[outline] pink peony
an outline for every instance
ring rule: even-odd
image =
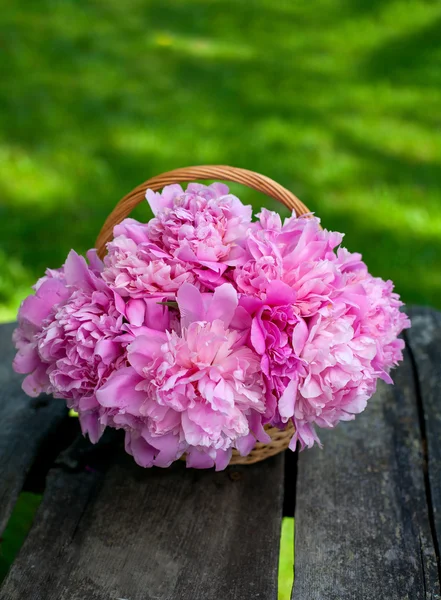
[[[410,321],[398,310],[402,304],[392,290],[392,284],[370,276],[359,254],[352,254],[344,249],[334,250],[341,240],[340,234],[320,231],[318,219],[290,218],[282,226],[278,215],[262,210],[259,222],[248,233],[247,250],[252,258],[235,269],[234,277],[237,287],[247,293],[241,302],[252,315],[250,343],[261,357],[261,367],[277,403],[271,423],[281,426],[292,418],[296,429],[291,445],[311,446],[318,439],[313,426],[334,427],[339,421],[351,419],[365,408],[367,401],[374,393],[378,376],[390,383],[389,370],[400,360],[404,342],[397,337]],[[260,268],[263,261],[268,265],[267,256],[274,262],[274,268]]]
[[[372,277],[360,256],[340,247],[342,234],[320,229],[320,221],[311,215],[286,219],[283,224],[278,214],[262,209],[257,222],[251,224],[251,209],[229,194],[226,186],[219,183],[208,186],[190,184],[185,193],[179,185],[168,186],[159,194],[148,190],[146,195],[156,217],[145,225],[129,218],[116,226],[103,263],[92,250],[88,253],[89,265],[72,250],[61,270],[48,272],[35,286],[35,294],[23,301],[14,338],[18,351],[13,365],[17,372],[28,374],[22,386],[30,396],[45,392],[62,398],[79,413],[82,429],[95,443],[106,426],[125,429],[126,449],[141,466],[167,466],[184,454],[189,467],[224,469],[234,448],[246,456],[257,441],[270,441],[263,427],[268,424],[281,428],[292,422],[296,428],[290,446],[310,447],[319,440],[315,428],[331,428],[363,411],[380,378],[391,384],[390,370],[402,359],[403,341],[397,337],[410,324],[391,282]]]
[[[24,302],[20,312],[21,318],[14,336],[19,351],[14,362],[14,368],[21,372],[32,372],[24,381],[24,390],[34,396],[43,391],[66,400],[69,407],[78,411],[82,429],[94,442],[98,440],[103,430],[100,420],[100,408],[96,401],[96,391],[107,379],[113,371],[127,364],[126,347],[137,334],[150,334],[151,328],[156,331],[158,327],[164,330],[170,326],[169,311],[163,306],[158,305],[158,299],[139,300],[135,299],[125,302],[109,288],[99,275],[102,266],[93,254],[89,253],[93,268],[88,267],[85,260],[72,251],[69,255],[61,273],[49,272],[48,276],[39,282],[36,295],[30,297]]]
[[[235,266],[241,259],[244,253],[241,246],[251,221],[251,207],[243,205],[238,198],[230,194],[227,186],[218,182],[207,187],[202,184],[190,183],[184,193],[180,185],[166,186],[160,194],[147,189],[146,197],[155,216],[147,225],[149,239],[172,257],[192,265],[193,273],[208,287],[216,286],[228,266]]]
[[[97,441],[103,430],[101,419],[100,407],[96,399],[96,392],[107,380],[110,375],[127,364],[126,346],[139,334],[149,335],[152,330],[156,331],[158,327],[164,330],[169,326],[168,309],[157,304],[158,299],[153,300],[140,300],[134,299],[126,303],[107,286],[105,282],[88,268],[84,260],[72,251],[65,264],[66,281],[73,291],[69,299],[55,313],[52,320],[47,323],[38,337],[38,351],[41,358],[49,365],[47,371],[54,396],[66,399],[68,406],[78,411],[83,433],[87,432],[92,441]]]
[[[402,304],[392,290],[390,283],[369,277],[351,285],[347,282],[345,287],[335,293],[330,304],[320,309],[312,318],[304,320],[304,324],[295,336],[297,353],[302,362],[303,368],[298,377],[289,383],[279,401],[279,412],[284,422],[292,418],[296,428],[290,447],[294,449],[298,441],[302,447],[311,447],[318,438],[312,425],[330,429],[341,421],[350,420],[365,409],[367,401],[375,391],[378,377],[392,384],[388,371],[402,358],[403,341],[396,338],[403,329],[410,326],[409,319],[398,310]]]
[[[38,336],[38,352],[41,360],[45,362],[50,383],[49,390],[57,397],[67,400],[68,406],[79,412],[80,422],[84,433],[88,432],[90,439],[94,442],[98,440],[102,432],[98,419],[98,407],[95,397],[95,391],[114,369],[125,364],[124,345],[116,339],[122,334],[124,307],[123,301],[117,306],[113,293],[99,277],[89,269],[84,259],[72,251],[66,260],[65,267],[66,284],[70,286],[71,294],[68,300],[55,311],[52,318],[48,320]]]
[[[237,294],[230,284],[221,285],[208,300],[192,285],[184,284],[178,292],[178,301],[181,318],[182,333],[168,332],[148,337],[138,336],[130,346],[128,356],[130,367],[115,373],[97,393],[98,402],[113,415],[113,424],[126,427],[126,448],[142,466],[167,466],[186,452],[188,466],[203,468],[215,465],[217,469],[222,469],[228,464],[233,446],[246,455],[256,441],[255,435],[266,440],[259,417],[265,410],[265,390],[258,357],[250,348],[239,344],[240,334],[229,328],[238,304]]]
[[[127,219],[113,229],[115,237],[107,246],[108,253],[104,260],[105,267],[102,276],[108,285],[123,297],[142,298],[149,294],[174,294],[184,282],[192,283],[196,282],[197,278],[187,263],[172,258],[149,240],[146,226],[132,219]]]
[[[27,297],[21,304],[18,314],[18,326],[13,335],[13,340],[18,351],[13,362],[13,368],[17,373],[28,374],[22,385],[23,389],[29,396],[36,397],[41,393],[49,390],[49,379],[46,372],[47,368],[39,356],[37,348],[38,336],[41,332],[45,322],[54,310],[68,298],[69,292],[64,279],[64,269],[52,270],[48,269],[45,276],[38,281],[34,288],[36,293]]]
[[[317,309],[327,303],[337,281],[338,273],[333,264],[335,257],[333,250],[341,242],[342,234],[320,230],[320,219],[294,216],[286,220],[282,227],[280,216],[263,208],[256,223],[248,231],[245,248],[248,258],[232,272],[238,291],[264,299],[272,281],[280,281],[290,286],[295,293],[296,299],[296,311],[304,316],[309,316],[315,313]]]
[[[298,357],[298,337],[303,335],[305,323],[298,315],[295,304],[296,296],[292,288],[279,281],[273,281],[264,301],[242,301],[254,315],[252,319],[250,335],[250,344],[261,357],[261,369],[267,381],[267,388],[272,392],[267,397],[267,415],[273,425],[284,427],[277,410],[277,401],[292,380],[297,380],[300,374],[305,372],[304,362]]]

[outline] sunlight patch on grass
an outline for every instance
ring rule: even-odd
[[[241,60],[252,59],[255,53],[252,47],[245,45],[237,40],[233,43],[227,43],[222,41],[209,38],[197,37],[192,37],[166,32],[159,32],[152,37],[155,44],[161,47],[173,49],[178,52],[182,52],[203,58],[217,58]]]
[[[19,205],[40,203],[56,205],[58,196],[72,190],[69,182],[63,174],[53,166],[49,168],[46,161],[40,159],[34,153],[30,153],[18,147],[6,146],[0,146],[0,184],[5,194],[13,198],[13,202]]]
[[[344,213],[356,219],[367,219],[372,230],[380,230],[386,235],[390,233],[402,237],[408,234],[418,235],[419,239],[439,241],[441,234],[441,205],[436,207],[437,195],[433,199],[434,207],[428,206],[429,200],[422,190],[415,189],[413,193],[409,188],[403,189],[402,197],[391,193],[390,189],[382,187],[375,187],[370,190],[354,189],[350,196],[346,194],[333,195],[330,203],[334,211]]]
[[[383,114],[380,118],[375,114],[364,114],[341,116],[335,120],[342,129],[362,143],[368,142],[380,152],[384,153],[391,152],[393,159],[415,160],[423,164],[427,161],[435,161],[441,169],[441,136],[436,136],[422,123],[407,120],[395,115]]]

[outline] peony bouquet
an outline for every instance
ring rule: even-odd
[[[125,430],[125,447],[139,465],[165,467],[184,456],[188,467],[225,469],[234,451],[246,457],[257,443],[269,442],[268,426],[291,431],[290,449],[310,447],[319,442],[318,428],[331,428],[363,411],[380,378],[391,384],[390,370],[402,357],[403,341],[396,336],[410,324],[391,282],[371,276],[360,256],[341,247],[342,234],[321,229],[319,219],[311,215],[290,217],[282,223],[277,213],[262,209],[253,222],[251,206],[245,206],[220,182],[208,186],[190,183],[185,192],[179,184],[164,187],[161,194],[147,189],[146,197],[155,217],[145,224],[128,217],[115,227],[103,261],[93,249],[87,253],[87,261],[72,250],[62,268],[48,271],[35,285],[35,294],[25,299],[20,308],[14,339],[18,351],[13,364],[17,372],[27,374],[22,387],[32,397],[44,392],[62,399],[77,412],[83,433],[95,444],[107,426]]]

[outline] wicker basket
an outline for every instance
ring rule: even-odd
[[[155,191],[161,190],[164,186],[180,182],[189,182],[197,180],[224,180],[243,184],[265,194],[282,203],[295,212],[297,216],[309,213],[309,209],[291,192],[273,180],[263,175],[244,169],[220,165],[179,168],[152,178],[141,184],[123,198],[119,202],[106,220],[96,241],[96,246],[99,256],[103,257],[106,252],[106,244],[113,238],[113,228],[130,214],[133,209],[145,199],[146,190],[151,189]],[[234,449],[230,464],[250,464],[258,462],[285,450],[295,430],[291,422],[283,431],[267,425],[265,429],[271,438],[271,442],[266,444],[257,442],[253,450],[246,456],[242,456]]]

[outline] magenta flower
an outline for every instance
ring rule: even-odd
[[[300,371],[304,370],[295,348],[295,335],[296,327],[302,322],[295,310],[295,293],[289,286],[279,281],[274,281],[266,294],[265,301],[242,298],[241,302],[253,315],[251,323],[250,338],[250,344],[261,358],[261,368],[267,382],[267,407],[266,416],[273,425],[283,426],[277,410],[277,402],[292,379],[297,379]]]
[[[130,367],[114,374],[98,392],[98,402],[114,415],[114,424],[126,427],[126,448],[142,466],[167,466],[186,451],[188,466],[203,468],[215,465],[217,469],[222,469],[228,464],[233,446],[243,453],[248,453],[258,437],[266,440],[259,417],[265,410],[265,389],[258,356],[249,348],[238,344],[240,334],[229,328],[238,304],[237,295],[232,285],[225,284],[216,289],[207,303],[202,294],[192,285],[184,284],[178,292],[178,301],[181,318],[182,333],[167,332],[148,337],[139,335],[129,347],[128,356]]]
[[[160,194],[147,189],[146,197],[156,217],[148,223],[148,236],[151,241],[174,258],[192,265],[193,272],[203,284],[210,288],[222,282],[221,277],[228,266],[234,266],[240,262],[244,253],[242,246],[246,231],[251,221],[251,207],[243,205],[238,198],[230,194],[227,185],[217,183],[207,186],[191,183],[184,192],[180,185],[166,186]]]

